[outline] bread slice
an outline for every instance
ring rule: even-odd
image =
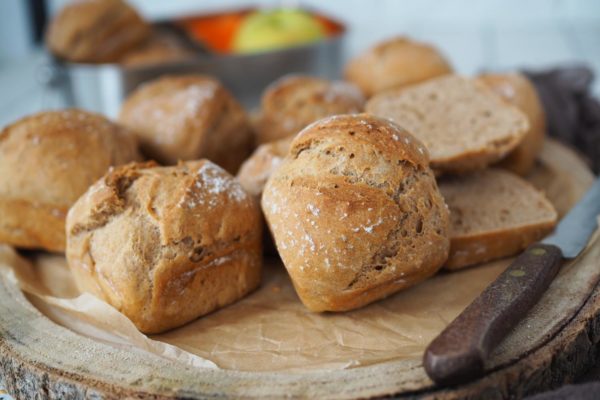
[[[439,182],[439,188],[450,210],[451,225],[450,234],[451,243],[450,256],[444,267],[452,270],[516,254],[551,231],[557,222],[557,214],[554,208],[544,195],[523,179],[509,172],[499,169],[487,169],[473,174],[449,178]]]
[[[429,150],[432,168],[444,172],[463,172],[482,168],[503,158],[521,142],[529,128],[527,117],[515,107],[502,100],[483,84],[477,81],[455,75],[449,75],[405,88],[395,89],[375,95],[366,105],[366,111],[375,115],[392,119],[422,141]]]

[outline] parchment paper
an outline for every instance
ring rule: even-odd
[[[419,286],[358,310],[345,313],[318,314],[309,312],[298,299],[283,266],[273,261],[266,265],[262,287],[241,301],[180,328],[149,338],[139,332],[127,318],[109,305],[87,293],[79,294],[72,280],[64,257],[53,255],[39,255],[30,262],[21,258],[18,263],[10,260],[18,256],[7,246],[0,248],[0,272],[14,276],[32,303],[52,320],[81,334],[119,345],[134,345],[151,352],[196,366],[242,370],[262,371],[330,369],[345,368],[404,358],[419,357],[428,343],[451,320],[491,281],[500,273],[508,261],[503,261],[454,273],[443,273]]]
[[[246,371],[288,371],[301,372],[319,369],[341,369],[403,359],[419,359],[428,343],[484,289],[512,260],[503,260],[453,273],[443,273],[415,287],[353,312],[324,314],[311,313],[304,308],[297,297],[282,265],[275,261],[266,262],[262,287],[240,301],[182,327],[163,334],[150,337],[141,334],[127,318],[109,305],[88,294],[80,294],[74,284],[63,256],[42,254],[20,257],[10,247],[0,245],[0,273],[20,285],[30,301],[44,314],[59,324],[81,334],[119,346],[132,346],[197,367],[232,369]],[[583,191],[581,184],[573,185],[573,179],[540,165],[532,181],[552,183],[548,194],[553,202],[563,208],[577,199]]]

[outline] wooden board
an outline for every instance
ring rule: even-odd
[[[52,322],[34,307],[10,279],[0,276],[0,382],[18,399],[46,398],[59,399],[107,399],[140,398],[163,399],[221,397],[282,397],[287,395],[311,398],[361,398],[395,395],[399,397],[472,398],[517,398],[569,382],[595,362],[600,349],[600,237],[576,263],[567,267],[545,297],[498,350],[487,367],[488,373],[483,379],[461,387],[447,388],[436,387],[426,376],[419,362],[391,362],[343,370],[294,373],[246,372],[195,368],[132,348],[121,348],[81,336]],[[570,185],[574,198],[579,196],[591,182],[592,177],[585,165],[569,150],[554,143],[548,143],[542,157],[543,165],[532,175],[531,180],[547,188],[550,198]],[[558,210],[564,213],[568,205],[563,203]],[[555,177],[552,182],[545,181],[551,176]],[[532,328],[537,335],[528,335]]]

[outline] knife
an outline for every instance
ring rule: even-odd
[[[563,261],[577,257],[585,247],[590,237],[597,228],[597,217],[600,213],[600,177],[581,200],[559,223],[553,234],[538,243],[531,245],[454,320],[445,329],[426,349],[423,360],[424,368],[431,379],[439,385],[452,385],[465,383],[483,375],[485,363],[491,352],[537,302],[556,275]]]

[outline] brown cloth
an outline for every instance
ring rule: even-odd
[[[564,143],[572,145],[587,157],[595,174],[600,173],[600,102],[592,96],[590,88],[594,78],[594,72],[587,66],[568,66],[540,71],[523,71],[532,81],[538,92],[545,110],[549,135],[556,138]]]
[[[594,72],[587,66],[571,66],[542,71],[524,71],[534,84],[541,99],[546,115],[549,135],[563,142],[574,146],[589,159],[593,170],[597,176],[600,172],[600,102],[591,95],[590,88],[594,78]],[[544,393],[527,398],[532,400],[593,399],[600,398],[600,358],[595,368],[586,380],[594,380],[598,382],[590,382],[577,385],[567,385],[557,390]]]

